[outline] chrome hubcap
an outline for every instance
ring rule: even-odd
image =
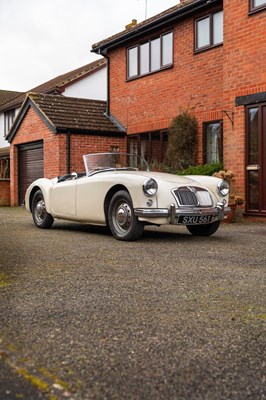
[[[36,212],[38,216],[41,216],[43,212],[44,206],[43,208],[43,203],[41,202],[39,202],[36,207]]]
[[[116,223],[119,228],[125,230],[129,228],[131,223],[131,210],[128,204],[126,203],[121,203],[117,208],[115,216]]]
[[[35,215],[38,221],[41,222],[42,222],[43,219],[45,214],[45,204],[43,200],[41,198],[36,205],[35,210]]]

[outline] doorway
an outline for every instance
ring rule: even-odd
[[[247,145],[246,158],[246,198],[247,199],[246,208],[247,214],[266,215],[266,103],[260,103],[262,104],[251,105],[246,108]]]
[[[44,176],[44,168],[43,145],[43,141],[20,145],[19,148],[19,186],[18,184],[19,192],[19,204],[23,204],[27,187],[35,180]]]

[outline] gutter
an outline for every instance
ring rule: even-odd
[[[107,102],[106,113],[109,118],[110,116],[110,59],[107,53],[107,50],[104,50],[102,53],[106,60],[107,70]]]
[[[57,127],[55,128],[54,133],[61,134],[71,134],[80,135],[78,134],[86,135],[91,136],[89,135],[97,136],[118,137],[124,137],[126,134],[125,129],[120,129],[117,122],[112,121],[116,126],[116,127],[121,130],[117,131],[104,130],[84,129],[73,128]],[[111,116],[109,119],[111,120]]]
[[[69,174],[70,174],[71,158],[71,134],[69,130],[67,133],[67,152],[66,156],[67,160],[67,169],[66,173]]]

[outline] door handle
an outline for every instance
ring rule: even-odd
[[[260,169],[260,165],[256,164],[252,164],[254,165],[248,165],[246,168],[247,171],[258,171]]]

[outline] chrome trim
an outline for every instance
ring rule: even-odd
[[[141,208],[134,209],[134,215],[138,217],[154,218],[158,218],[162,217],[165,218],[169,218],[169,224],[176,224],[175,220],[180,216],[201,216],[210,215],[214,217],[212,222],[217,220],[222,221],[226,215],[230,212],[230,207],[225,207],[223,203],[218,202],[216,207],[210,207],[206,208],[206,207],[201,208],[197,207],[192,207],[186,208],[182,207],[182,209],[178,208],[173,204],[170,205],[169,208],[162,209],[156,208],[153,209]]]
[[[228,195],[230,188],[228,182],[226,180],[222,180],[218,182],[217,187],[217,191],[219,195],[219,196],[226,197]],[[226,190],[226,193],[223,193],[224,190]],[[222,186],[224,185],[225,187]]]
[[[175,220],[176,210],[175,204],[172,203],[170,206],[169,212],[170,216],[170,224],[174,224]]]
[[[138,208],[140,209],[134,209],[134,215],[138,217],[151,217],[155,218],[164,217],[168,217],[169,215],[169,209],[156,209],[158,208],[150,209],[142,209]]]
[[[146,195],[144,196],[150,197],[148,198],[155,196],[158,190],[158,185],[157,181],[153,178],[149,178],[147,179],[146,179],[142,186],[144,194]],[[147,189],[146,186],[150,181],[151,183],[151,180],[154,184],[155,182],[156,187],[154,193],[150,194]]]

